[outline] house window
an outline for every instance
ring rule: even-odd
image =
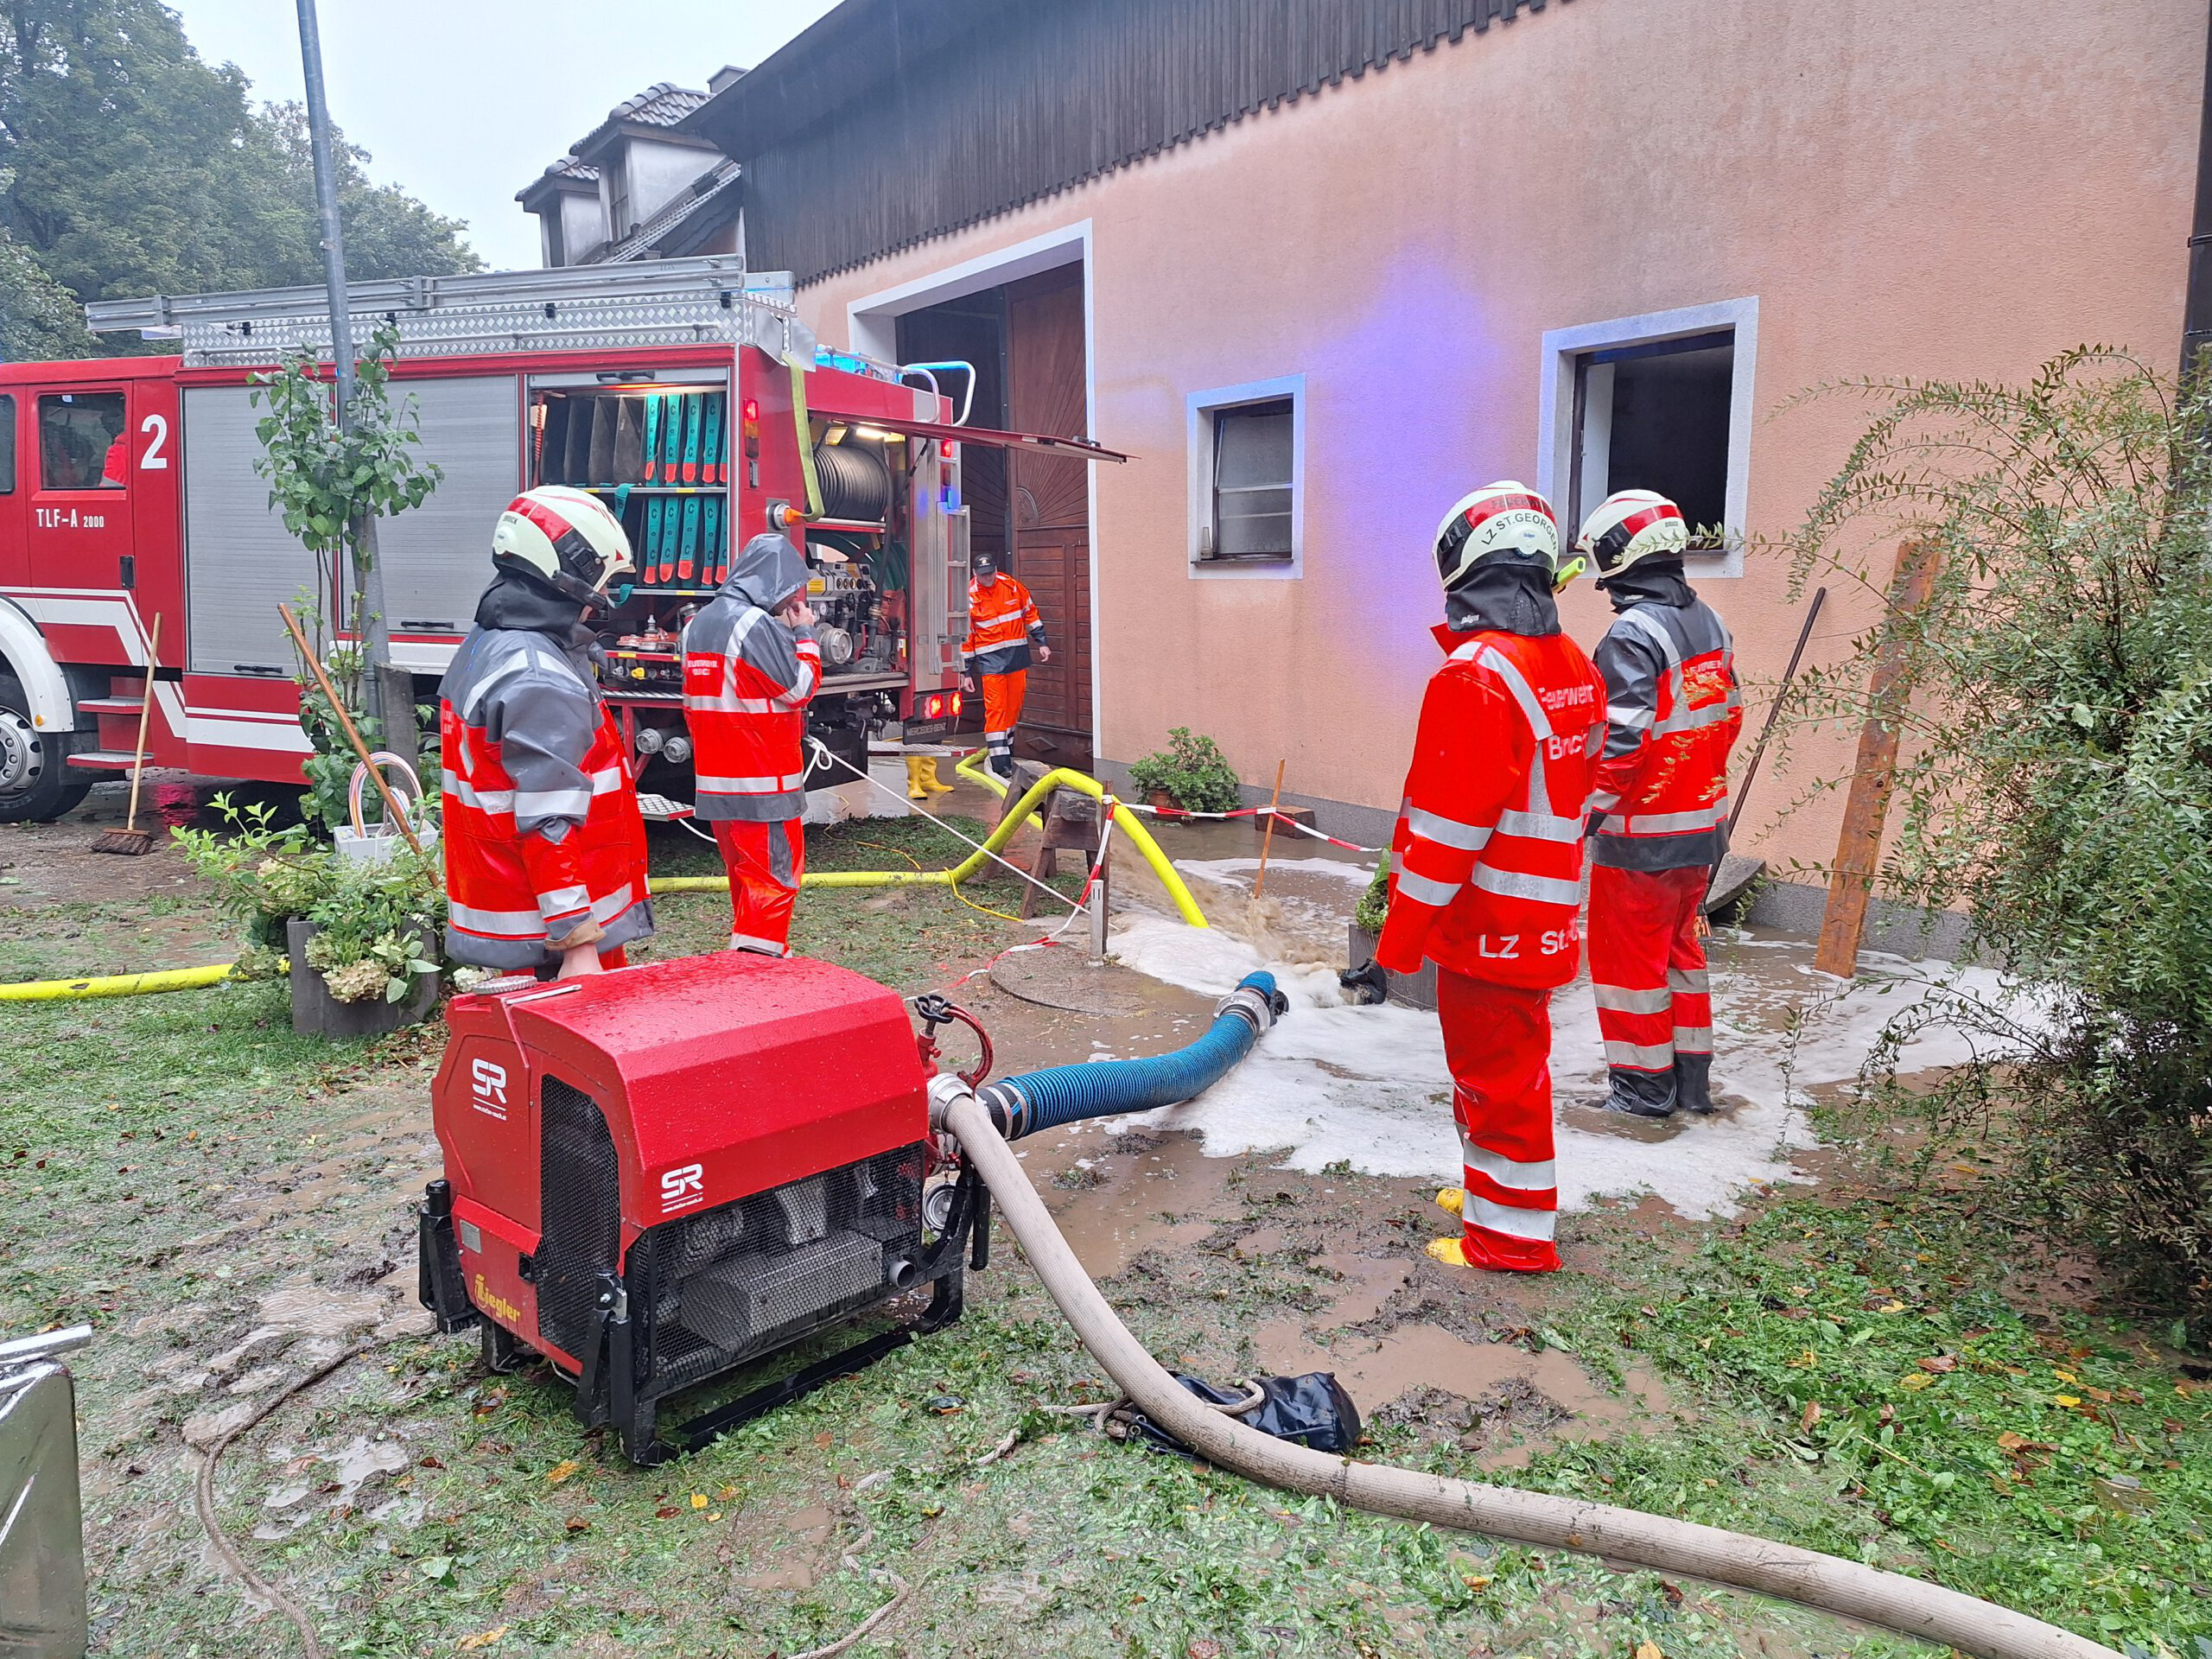
[[[608,194],[607,211],[610,240],[619,240],[628,233],[631,228],[630,196],[626,156],[618,155],[609,158],[606,167]]]
[[[1300,376],[1193,394],[1187,402],[1191,451],[1191,561],[1194,575],[1299,575],[1302,550],[1304,383]]]
[[[1547,374],[1541,420],[1539,486],[1552,499],[1569,536],[1611,492],[1630,488],[1654,490],[1675,500],[1694,532],[1690,563],[1703,575],[1739,575],[1751,436],[1757,300],[1743,300],[1555,331],[1544,335]]]
[[[124,436],[125,397],[120,391],[43,395],[38,400],[41,486],[48,490],[97,490],[124,488],[130,461]]]

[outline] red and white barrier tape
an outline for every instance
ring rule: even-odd
[[[1268,813],[1271,809],[1254,807],[1218,813],[1189,811],[1180,809],[1164,809],[1125,801],[1122,804],[1131,810],[1147,813],[1160,818],[1175,821],[1224,821],[1259,817]],[[1275,813],[1277,826],[1342,849],[1370,855],[1379,855],[1385,849],[1366,847],[1328,835],[1287,815],[1279,812]]]

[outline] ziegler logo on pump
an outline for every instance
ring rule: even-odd
[[[472,1103],[475,1109],[504,1122],[508,1117],[507,1095],[508,1072],[505,1067],[489,1059],[478,1058],[471,1064]]]
[[[695,1163],[666,1171],[659,1179],[662,1211],[664,1216],[703,1203],[703,1166]]]

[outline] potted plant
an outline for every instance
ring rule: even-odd
[[[295,1030],[327,1035],[364,1035],[391,1030],[423,1018],[436,1003],[444,906],[442,880],[434,852],[418,855],[402,848],[379,861],[340,859],[302,825],[276,828],[273,810],[264,802],[238,807],[226,794],[212,803],[227,827],[224,831],[178,829],[174,833],[194,869],[214,884],[221,906],[242,922],[246,943],[236,971],[244,978],[271,978],[289,963]]]
[[[1392,865],[1388,853],[1381,856],[1375,875],[1356,906],[1348,931],[1348,965],[1356,968],[1371,959],[1386,921],[1389,899],[1388,877]],[[1424,963],[1418,974],[1391,976],[1390,1001],[1432,1010],[1437,1007],[1436,969],[1433,963]]]
[[[1214,741],[1184,726],[1170,729],[1168,747],[1140,759],[1130,767],[1133,785],[1147,796],[1155,808],[1217,814],[1234,810],[1242,799],[1238,777]]]

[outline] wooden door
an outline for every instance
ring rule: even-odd
[[[1091,694],[1089,462],[1018,453],[1009,455],[1007,484],[1012,569],[1035,596],[1054,653],[1052,663],[1031,667],[1023,725],[1046,743],[1017,743],[1017,751],[1058,760],[1088,766],[1091,736]],[[1064,436],[1088,436],[1083,273],[1072,264],[1007,285],[1006,293],[1007,425],[1017,430]]]

